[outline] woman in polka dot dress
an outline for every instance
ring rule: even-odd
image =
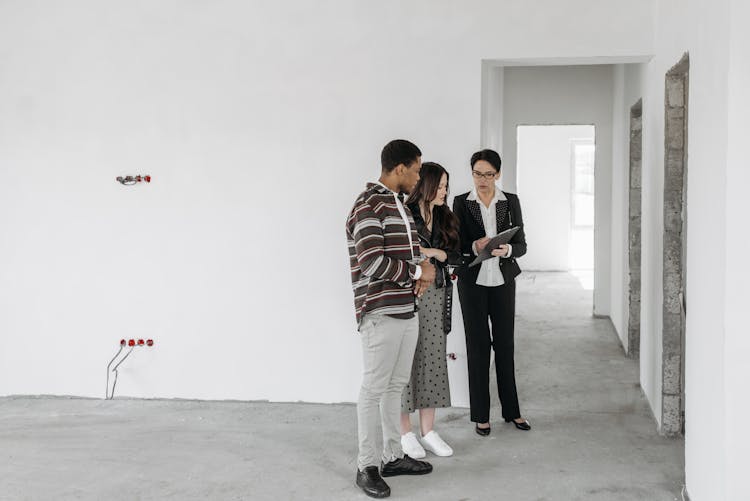
[[[420,179],[407,201],[414,218],[420,241],[420,250],[437,268],[435,283],[426,290],[419,301],[419,335],[412,368],[411,378],[402,395],[401,441],[404,452],[415,459],[425,457],[427,450],[439,456],[451,456],[453,451],[433,428],[436,408],[442,408],[451,406],[446,357],[446,336],[450,331],[452,284],[448,264],[458,264],[460,259],[458,231],[458,221],[446,204],[449,176],[446,170],[437,163],[424,162],[420,172]],[[419,408],[421,434],[419,438],[411,431],[410,414]]]

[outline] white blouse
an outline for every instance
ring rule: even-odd
[[[495,194],[488,207],[478,198],[475,187],[468,196],[467,200],[477,201],[481,211],[482,219],[485,231],[487,237],[491,238],[497,235],[496,206],[497,202],[507,200],[500,188],[496,184],[495,189]],[[492,287],[504,285],[504,279],[499,266],[499,257],[493,257],[482,262],[476,283],[478,285]],[[474,243],[472,249],[475,255],[478,253]],[[507,257],[512,254],[512,248],[509,243],[509,251]]]

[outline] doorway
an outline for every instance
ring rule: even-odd
[[[584,289],[593,290],[594,251],[595,149],[595,127],[591,125],[522,125],[517,127],[517,183],[519,195],[523,201],[525,226],[532,228],[544,228],[544,231],[532,232],[526,236],[530,249],[524,258],[526,269],[536,271],[567,271],[577,277]]]
[[[640,320],[641,298],[641,240],[642,174],[642,100],[640,99],[631,107],[630,114],[629,173],[628,256],[629,279],[628,288],[628,333],[627,354],[630,358],[639,359],[640,349]]]
[[[684,434],[684,383],[685,323],[687,300],[686,256],[687,226],[687,150],[689,57],[686,53],[679,62],[667,72],[665,80],[665,123],[664,202],[663,262],[662,349],[662,417],[661,434],[669,436]]]

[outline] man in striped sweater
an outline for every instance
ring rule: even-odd
[[[419,261],[420,252],[416,228],[410,211],[403,201],[403,195],[410,193],[419,179],[421,152],[417,146],[406,140],[393,140],[384,147],[381,154],[381,176],[378,183],[370,183],[357,198],[347,220],[346,229],[356,316],[363,350],[363,378],[357,407],[359,450],[356,484],[369,496],[380,498],[390,496],[390,489],[382,477],[425,474],[433,470],[429,463],[415,460],[404,454],[401,448],[399,423],[402,392],[409,380],[418,334],[418,318],[415,314],[416,299],[435,279],[435,267],[427,261]],[[375,448],[379,422],[383,431],[383,452],[380,458]],[[378,467],[382,464],[382,475]]]

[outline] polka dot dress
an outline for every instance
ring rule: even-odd
[[[417,409],[451,407],[446,355],[446,335],[443,328],[443,310],[445,290],[441,288],[436,288],[433,283],[419,300],[419,335],[412,368],[411,378],[402,395],[402,412],[410,413]]]

